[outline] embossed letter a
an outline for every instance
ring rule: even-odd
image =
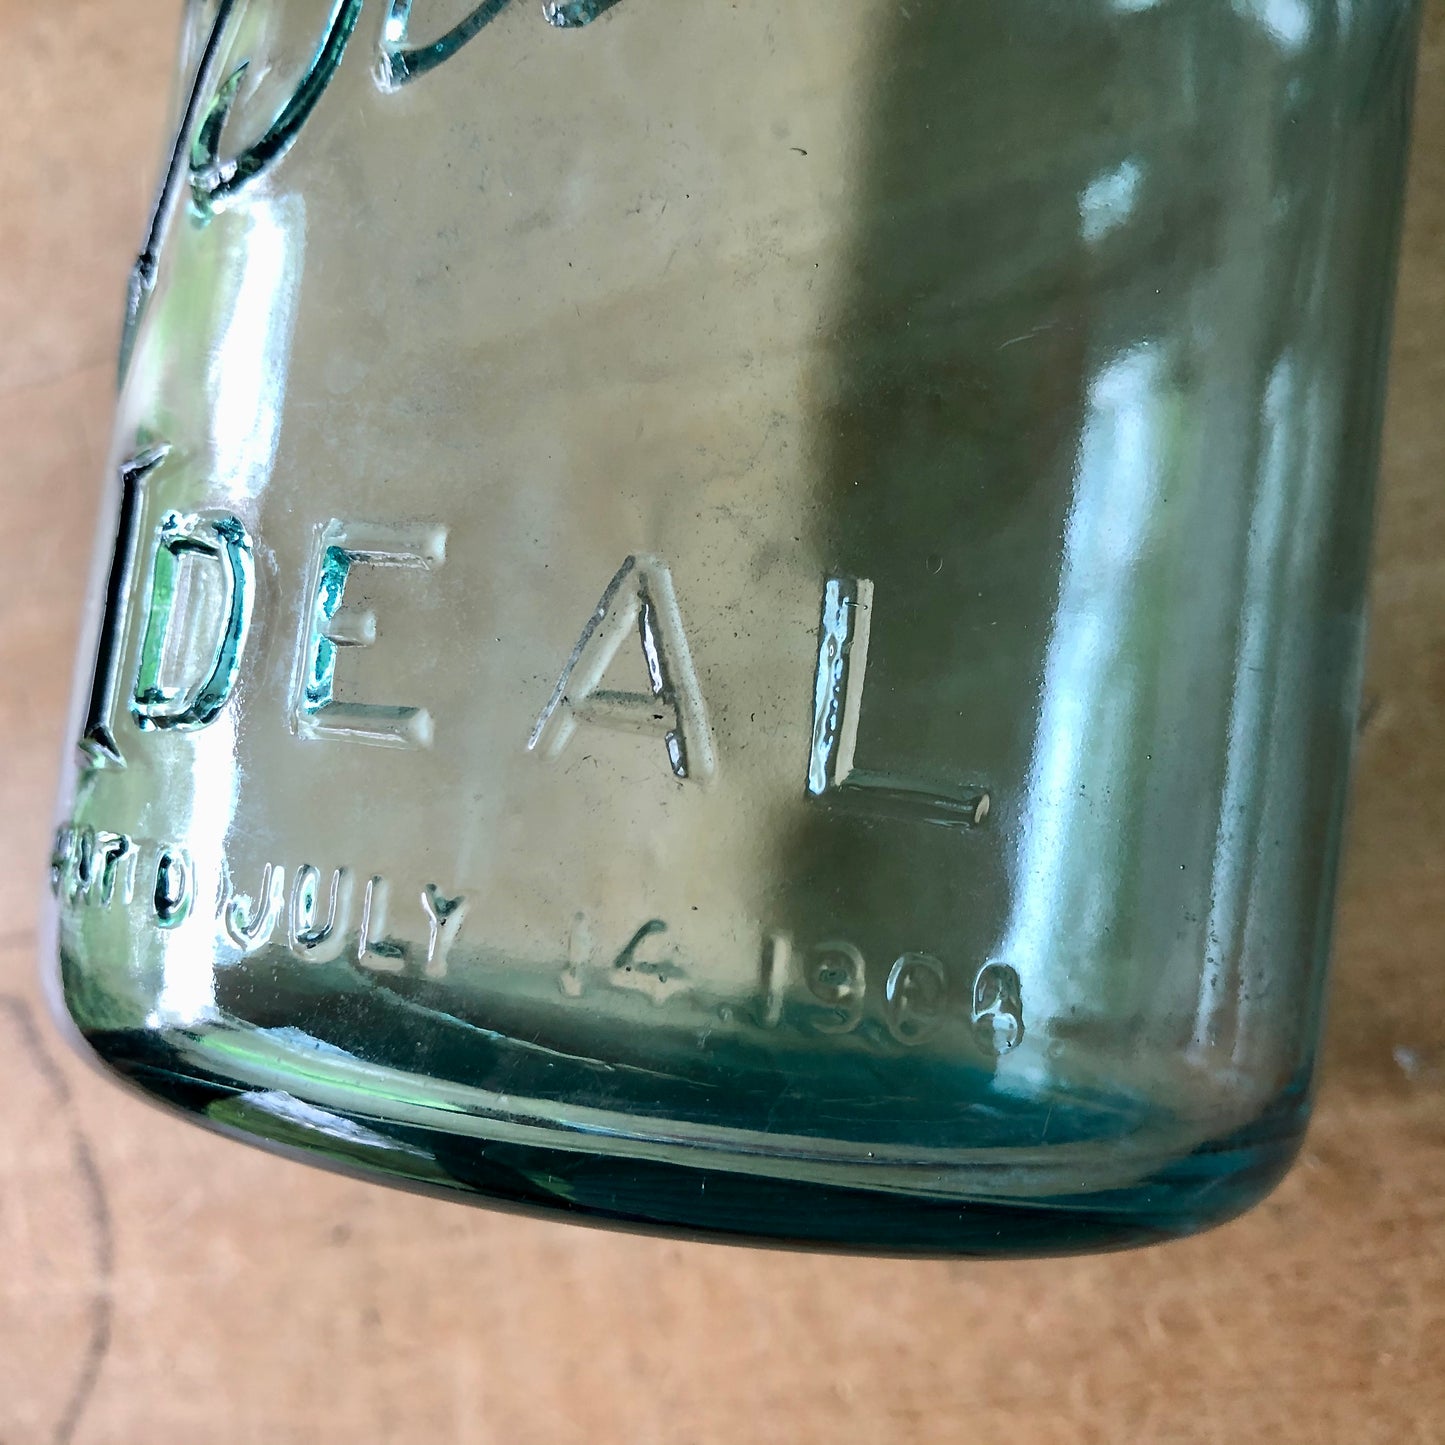
[[[527,748],[551,759],[562,753],[581,723],[656,736],[663,741],[673,774],[679,779],[708,780],[715,768],[707,719],[668,568],[660,558],[644,555],[628,557],[605,589],[528,740]],[[650,688],[649,692],[606,690],[599,685],[634,627],[640,642]]]

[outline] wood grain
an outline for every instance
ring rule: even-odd
[[[307,1445],[338,1440],[468,1445],[789,1445],[933,1442],[1425,1442],[1445,1439],[1445,489],[1445,0],[1431,0],[1423,53],[1378,546],[1370,676],[1339,930],[1331,1025],[1318,1112],[1301,1167],[1250,1216],[1199,1240],[1120,1257],[978,1267],[790,1256],[617,1237],[420,1200],[300,1168],[204,1135],[112,1088],[71,1059],[43,1018],[32,955],[50,803],[103,453],[120,298],[158,155],[176,8],[126,0],[0,0],[0,52],[7,56],[0,166],[0,1006],[0,1441]]]

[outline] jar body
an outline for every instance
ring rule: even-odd
[[[1060,0],[844,0],[826,15],[777,4],[389,6],[237,2],[192,7],[176,156],[133,294],[96,613],[53,867],[60,994],[87,1043],[116,1070],[225,1130],[400,1181],[623,1222],[846,1247],[992,1254],[1114,1245],[1187,1232],[1243,1208],[1286,1168],[1306,1119],[1362,640],[1364,581],[1415,29],[1411,4]]]

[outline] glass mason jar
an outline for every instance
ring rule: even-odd
[[[187,12],[175,149],[132,289],[94,613],[52,866],[57,993],[86,1043],[114,1071],[220,1130],[396,1182],[634,1225],[851,1248],[969,1254],[1059,1251],[1149,1241],[1213,1224],[1255,1201],[1286,1169],[1306,1122],[1360,665],[1365,574],[1417,17],[1413,0],[844,0],[829,5],[651,0],[195,0]]]

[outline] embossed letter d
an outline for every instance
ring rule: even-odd
[[[252,607],[252,544],[244,527],[235,516],[218,514],[183,515],[171,512],[161,522],[152,570],[146,625],[130,709],[140,729],[199,728],[213,721],[231,695],[246,639]]]

